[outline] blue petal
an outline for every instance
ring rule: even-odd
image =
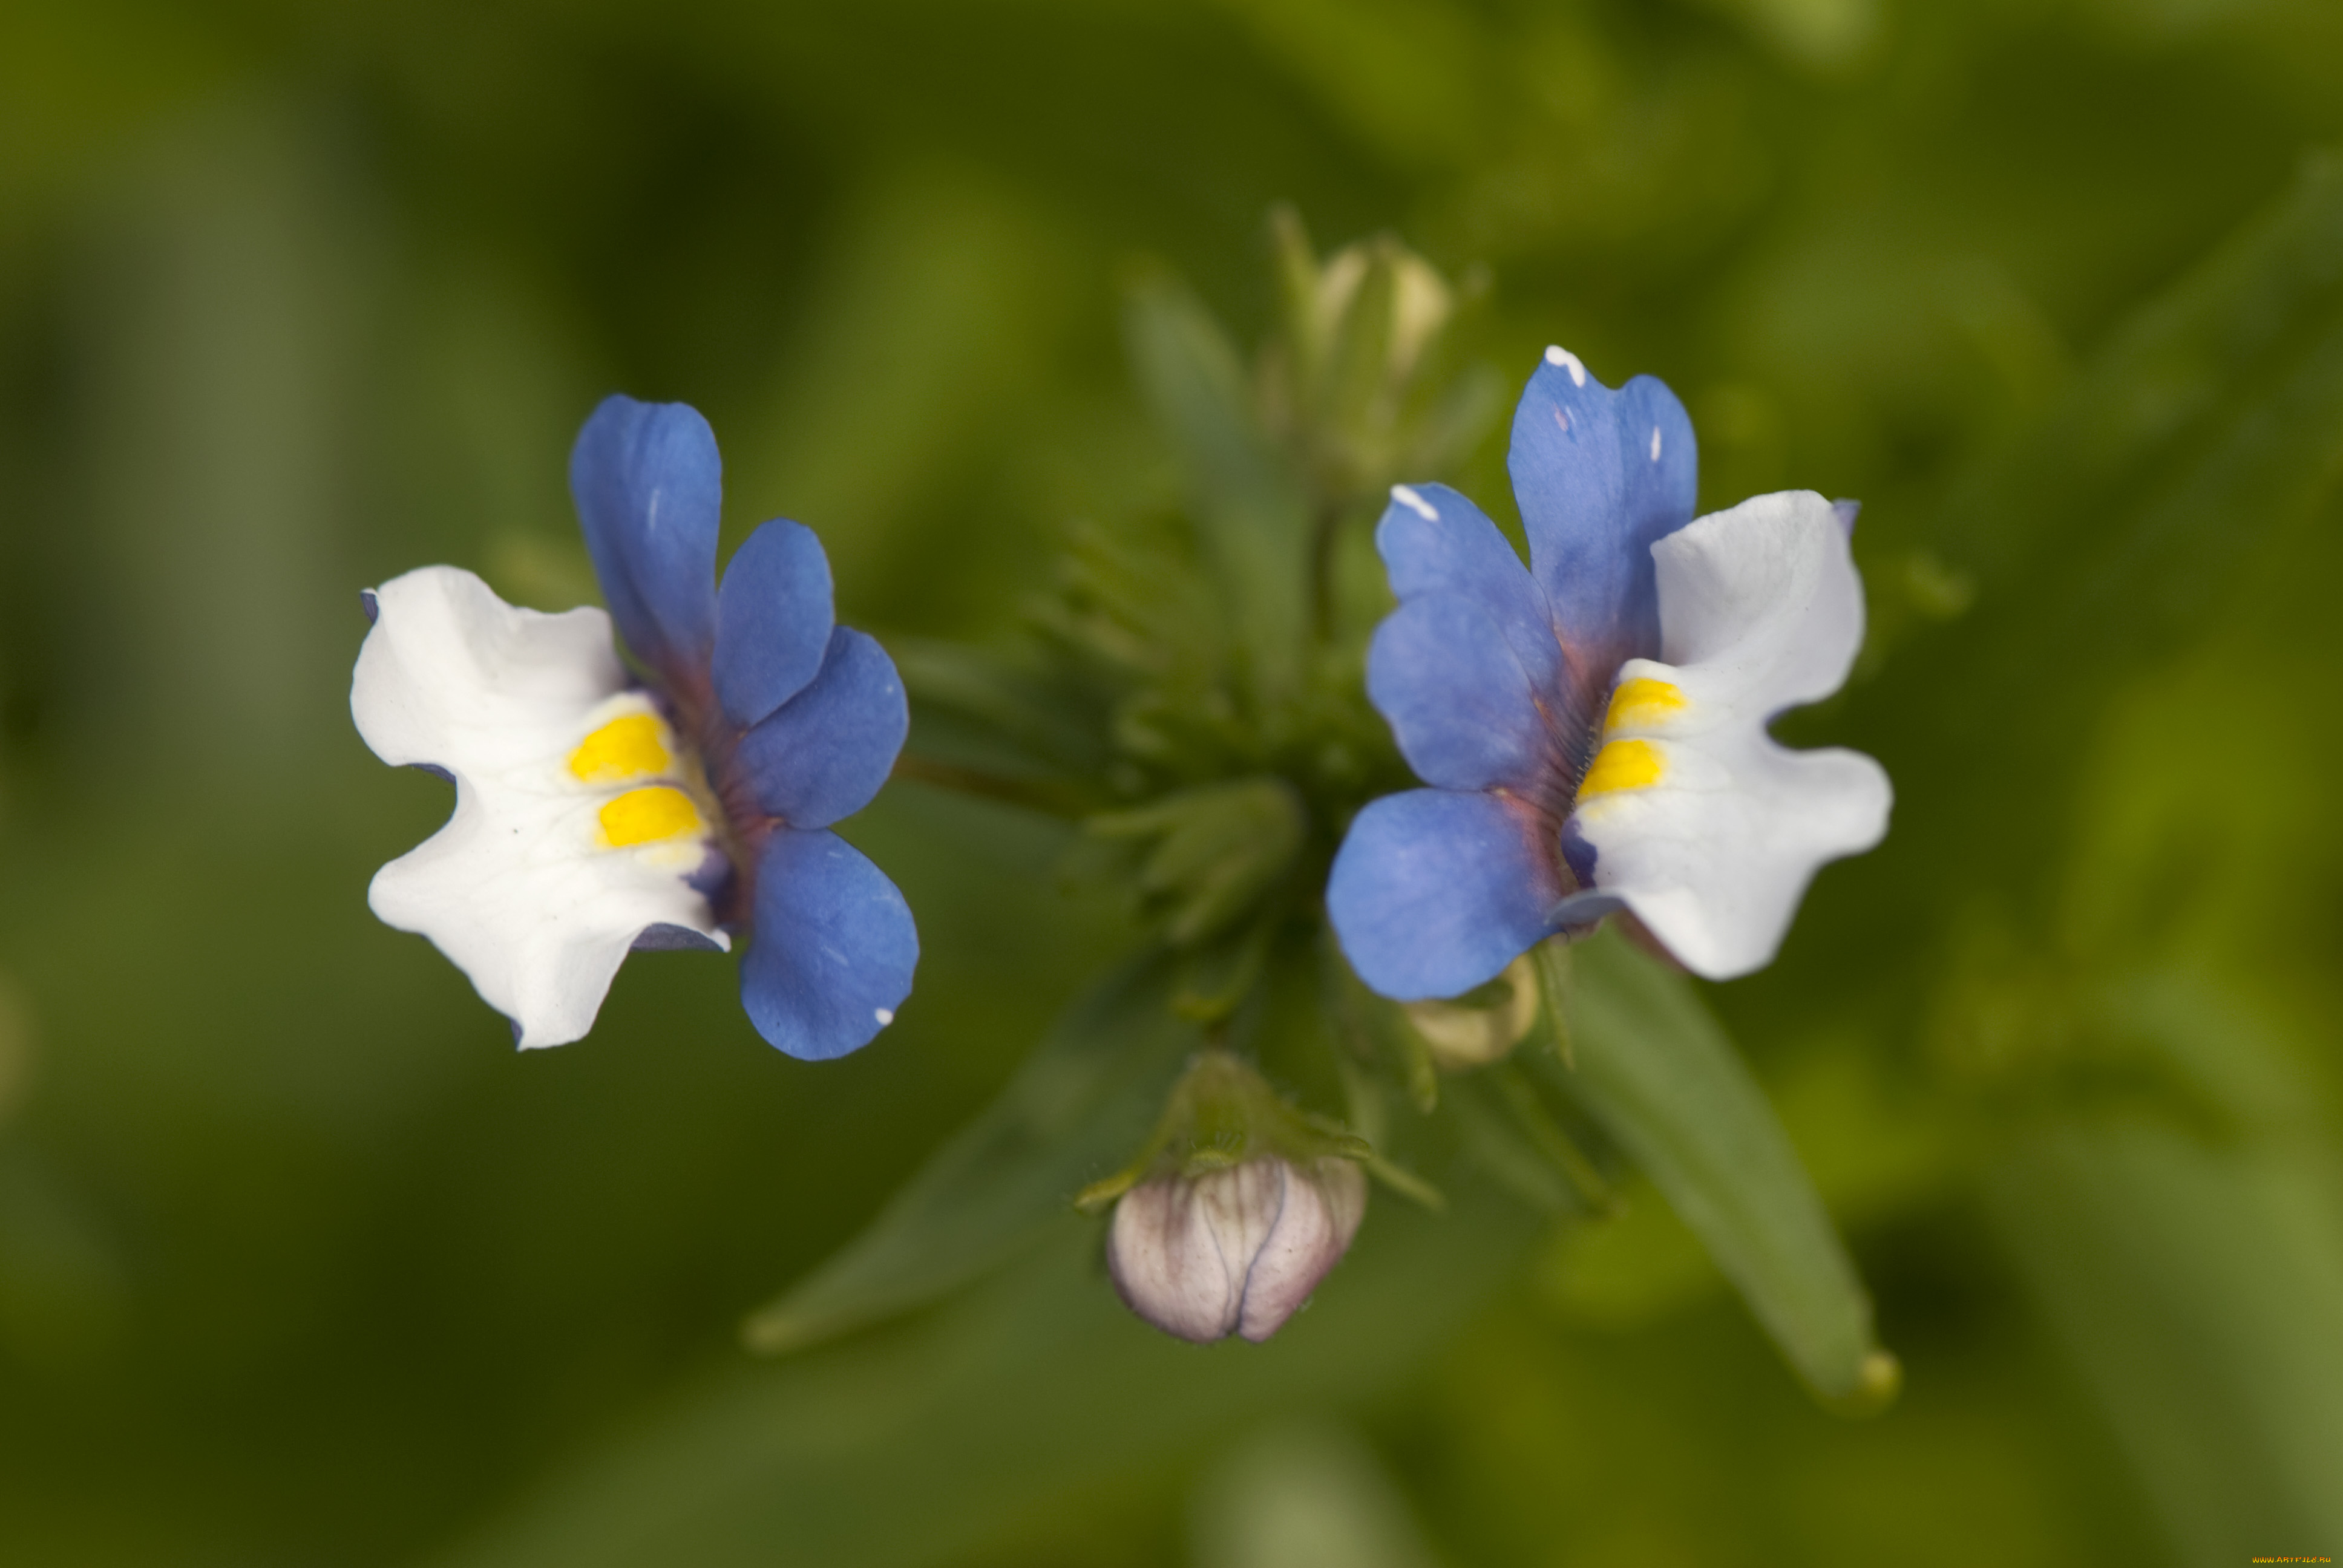
[[[833,625],[832,578],[823,548],[811,530],[793,521],[774,519],[760,526],[729,561],[718,595],[713,672],[715,689],[727,718],[742,729],[757,724],[804,689],[821,668]]]
[[[611,614],[628,648],[646,661],[669,671],[704,663],[713,639],[715,620],[714,566],[720,506],[720,463],[712,432],[697,411],[682,404],[647,404],[616,394],[600,404],[581,431],[571,455],[570,481],[587,544]]]
[[[1378,526],[1375,538],[1394,594],[1403,602],[1423,594],[1443,591],[1462,593],[1474,599],[1502,631],[1536,689],[1552,689],[1561,660],[1553,618],[1544,595],[1498,528],[1469,499],[1443,484],[1394,487],[1393,501]]]
[[[868,859],[830,832],[782,830],[769,839],[759,864],[752,940],[740,967],[742,1004],[760,1034],[776,1048],[802,1060],[829,1060],[859,1049],[888,1023],[910,990],[919,942],[911,914],[897,888]]]
[[[683,950],[726,951],[722,943],[701,932],[675,924],[661,922],[647,926],[638,933],[631,946],[633,950]]]
[[[1535,796],[1544,777],[1563,770],[1522,664],[1478,600],[1455,591],[1439,591],[1408,599],[1377,628],[1370,648],[1366,681],[1371,700],[1390,722],[1402,752],[1421,779],[1443,789],[1473,790],[1502,785]]]
[[[1542,815],[1493,795],[1424,789],[1377,799],[1357,816],[1335,859],[1326,894],[1329,915],[1346,955],[1364,983],[1381,994],[1403,1000],[1453,997],[1494,978],[1518,955],[1550,933],[1547,912],[1562,896]]]
[[[874,638],[849,628],[837,628],[830,636],[828,655],[812,682],[741,739],[735,759],[762,809],[798,829],[825,828],[867,805],[886,780],[908,733],[908,709],[905,693],[890,658]]]
[[[1658,656],[1659,630],[1652,544],[1693,519],[1696,489],[1696,447],[1690,420],[1674,394],[1660,380],[1639,375],[1615,393],[1586,374],[1575,357],[1551,348],[1522,396],[1513,424],[1508,463],[1531,549],[1533,574],[1545,593],[1568,658],[1574,699],[1587,719],[1626,658]]]

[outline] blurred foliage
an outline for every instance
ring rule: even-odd
[[[2208,1563],[2343,1546],[2342,829],[2328,804],[2343,661],[2325,590],[2343,569],[2343,15],[2324,0],[1792,0],[879,4],[783,8],[20,4],[0,12],[0,1561],[38,1563],[1298,1563],[1297,1533],[1353,1563]],[[1878,1421],[1842,1423],[1799,1392],[1711,1260],[1691,1172],[1635,1174],[1544,1055],[1456,1076],[1423,1058],[1384,1112],[1448,1201],[1439,1215],[1381,1192],[1352,1258],[1272,1344],[1186,1348],[1122,1314],[1066,1201],[1137,1151],[1209,1008],[1226,909],[1309,882],[1326,800],[1387,788],[1388,744],[1281,627],[1353,636],[1382,607],[1350,497],[1442,465],[1503,519],[1502,437],[1465,441],[1551,340],[1610,381],[1650,370],[1682,392],[1702,433],[1704,506],[1789,485],[1857,497],[1874,632],[1855,689],[1783,732],[1873,750],[1899,787],[1887,846],[1823,875],[1774,969],[1686,1002],[1730,1033],[1859,1266],[1906,1386]],[[427,946],[370,920],[365,879],[440,819],[441,787],[375,764],[346,719],[357,586],[442,559],[550,608],[588,597],[561,459],[592,400],[614,387],[702,407],[730,455],[729,537],[785,512],[822,532],[849,618],[880,632],[927,702],[916,740],[945,773],[895,784],[854,834],[904,885],[928,955],[902,1021],[869,1052],[814,1069],[758,1043],[717,961],[638,957],[585,1043],[528,1058]],[[1031,630],[1099,633],[1136,609],[1163,636],[1232,619],[1246,657],[1040,684]],[[1453,284],[1446,360],[1329,358],[1374,321],[1399,343],[1433,296],[1386,240],[1302,287],[1287,202],[1325,243],[1395,233]],[[1283,871],[1210,853],[1227,819],[1278,819],[1274,778],[1320,780]],[[742,1318],[787,1281],[833,1293],[778,1362],[742,1354]],[[1243,554],[1299,482],[1340,504],[1298,513],[1331,588]],[[1284,963],[1261,1006],[1343,1008],[1340,971]],[[1125,853],[1155,869],[1136,909],[1087,870]],[[1162,551],[1228,576],[1195,604],[1170,593]],[[1244,723],[1165,731],[1221,689]],[[1599,1188],[1573,1185],[1551,1140],[1597,1156]],[[1198,408],[1238,404],[1254,429],[1198,429]]]

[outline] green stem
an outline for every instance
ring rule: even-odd
[[[1332,634],[1332,574],[1334,548],[1344,509],[1338,502],[1322,501],[1314,510],[1311,543],[1310,581],[1312,622],[1314,638],[1322,644]]]

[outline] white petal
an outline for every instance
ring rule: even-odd
[[[1345,1253],[1363,1218],[1366,1197],[1365,1174],[1355,1162],[1339,1158],[1320,1159],[1307,1174],[1281,1161],[1274,1163],[1285,1173],[1284,1201],[1248,1273],[1237,1330],[1247,1340],[1264,1342],[1307,1301],[1322,1279]]]
[[[1192,1342],[1209,1342],[1232,1333],[1240,1321],[1245,1276],[1278,1209],[1282,1170],[1272,1162],[1256,1161],[1196,1178],[1162,1177],[1140,1184],[1117,1202],[1109,1238],[1107,1261],[1118,1291],[1133,1312],[1160,1329]]]
[[[369,890],[369,906],[387,925],[424,934],[469,977],[485,1000],[513,1020],[523,1048],[574,1041],[588,1030],[621,960],[647,928],[671,925],[729,948],[704,896],[689,882],[712,849],[699,837],[612,849],[601,830],[599,809],[628,788],[681,778],[672,771],[610,783],[580,781],[568,760],[585,738],[617,717],[653,710],[642,693],[628,690],[605,611],[588,607],[553,616],[506,605],[473,573],[437,566],[409,573],[373,591],[377,619],[357,658],[350,702],[359,733],[387,763],[436,767],[455,779],[458,806],[448,824],[415,850],[380,869]]]
[[[1765,725],[1785,709],[1829,695],[1843,683],[1863,638],[1864,600],[1845,531],[1827,499],[1807,491],[1760,497],[1698,520],[1654,546],[1664,661],[1630,660],[1620,671],[1620,692],[1573,822],[1594,852],[1594,890],[1564,902],[1560,918],[1583,920],[1623,901],[1686,967],[1715,980],[1751,972],[1773,958],[1811,878],[1823,862],[1869,849],[1884,836],[1892,793],[1885,771],[1868,757],[1841,749],[1793,753],[1769,739]],[[1623,759],[1616,779],[1657,778],[1609,789],[1595,789],[1605,756]]]

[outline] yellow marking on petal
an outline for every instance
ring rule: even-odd
[[[1637,677],[1620,683],[1612,697],[1604,724],[1606,731],[1629,727],[1642,728],[1661,724],[1671,715],[1687,707],[1689,703],[1678,687],[1664,680]]]
[[[629,790],[603,805],[598,815],[608,847],[622,848],[705,832],[704,822],[690,798],[679,789],[663,785]]]
[[[1666,769],[1662,754],[1653,744],[1641,739],[1610,741],[1600,749],[1579,787],[1577,799],[1581,802],[1604,793],[1647,787],[1659,781]]]
[[[571,755],[568,764],[572,775],[584,783],[609,783],[665,773],[672,761],[664,739],[664,728],[659,719],[649,713],[633,713],[615,719],[589,734]]]

